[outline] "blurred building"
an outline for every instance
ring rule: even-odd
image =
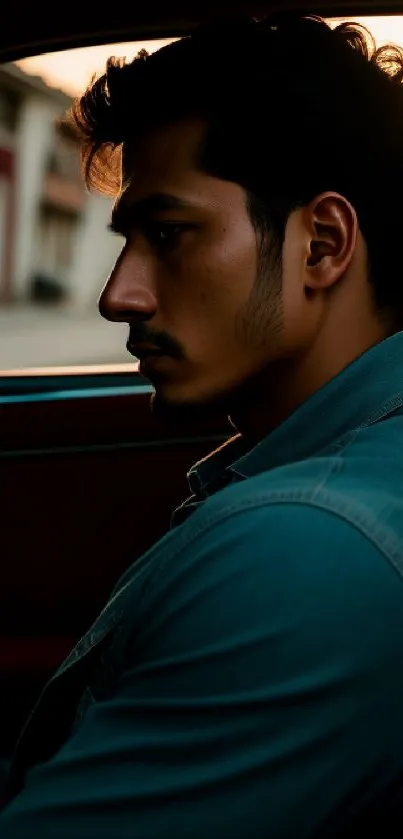
[[[17,65],[0,66],[0,303],[64,302],[79,310],[93,305],[119,250],[119,244],[106,229],[112,203],[103,197],[87,194],[80,174],[78,150],[74,141],[56,126],[58,118],[72,101],[59,90],[49,87],[38,77],[27,75]]]

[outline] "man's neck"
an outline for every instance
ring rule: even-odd
[[[387,337],[387,329],[381,326],[373,330],[362,340],[363,336],[358,335],[350,341],[346,340],[329,341],[325,347],[319,340],[304,356],[297,359],[291,358],[270,364],[245,384],[237,395],[236,404],[229,410],[231,423],[251,446],[257,443],[278,427],[301,405],[367,350]]]

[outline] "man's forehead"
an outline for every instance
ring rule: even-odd
[[[152,130],[135,142],[129,141],[123,144],[122,167],[123,184],[142,177],[163,178],[169,173],[178,173],[196,169],[199,150],[204,136],[204,125],[201,120],[184,120]]]
[[[197,150],[200,145],[203,130],[200,123],[185,121],[155,131],[134,145],[129,143],[123,146],[122,163],[122,180],[120,192],[115,203],[115,208],[123,212],[134,206],[144,214],[166,210],[183,208],[205,202],[208,192],[211,192],[211,184],[206,184],[210,177],[197,166]]]
[[[163,210],[177,210],[189,208],[204,209],[218,208],[230,200],[233,204],[235,184],[231,186],[231,196],[227,196],[231,183],[206,172],[200,164],[200,149],[204,140],[205,126],[203,120],[184,120],[154,131],[134,144],[128,143],[124,145],[122,157],[122,182],[120,192],[116,200],[114,214],[115,220],[125,214],[140,218]]]

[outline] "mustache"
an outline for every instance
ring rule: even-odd
[[[180,344],[166,332],[153,330],[145,323],[139,323],[134,325],[130,325],[130,329],[128,342],[128,346],[135,346],[142,343],[151,345],[157,349],[161,354],[169,356],[175,359],[180,360],[184,358],[184,352]]]

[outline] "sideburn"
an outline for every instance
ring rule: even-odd
[[[267,229],[267,222],[260,217],[256,218],[255,209],[248,204],[248,209],[256,234],[258,253],[258,266],[257,275],[249,298],[240,318],[240,325],[243,340],[246,346],[251,348],[260,349],[266,345],[270,347],[279,340],[283,326],[282,283],[282,246],[280,237],[274,232]]]

